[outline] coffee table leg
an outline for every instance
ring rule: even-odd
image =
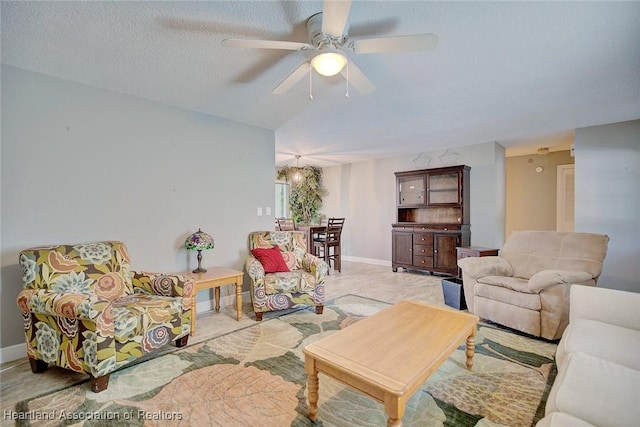
[[[308,377],[307,387],[308,399],[308,418],[314,422],[317,418],[318,406],[317,406],[319,395],[318,391],[319,387],[318,378],[318,371],[315,366],[315,360],[311,357],[305,354],[305,367]]]
[[[386,396],[384,405],[386,414],[388,418],[387,427],[402,427],[402,418],[404,414],[404,404],[399,401],[397,396]]]
[[[476,325],[472,329],[471,333],[468,337],[466,341],[466,367],[468,371],[471,371],[473,364],[473,358],[475,351],[475,345]]]

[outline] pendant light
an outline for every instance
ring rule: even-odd
[[[300,171],[299,162],[299,158],[302,156],[298,154],[298,155],[294,156],[296,157],[296,171],[293,177],[293,181],[295,182],[299,182],[302,178]]]

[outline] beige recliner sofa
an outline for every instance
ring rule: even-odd
[[[542,231],[519,231],[512,233],[504,245],[499,256],[458,259],[462,275],[465,298],[469,311],[481,318],[536,336],[552,340],[560,338],[568,323],[569,311],[569,290],[572,285],[595,286],[602,269],[608,246],[608,235],[589,233]]]

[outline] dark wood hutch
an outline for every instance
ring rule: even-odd
[[[463,165],[401,172],[396,172],[396,190],[397,222],[392,225],[392,268],[395,273],[400,268],[448,274],[453,276],[457,275],[457,247],[470,245],[470,167]]]

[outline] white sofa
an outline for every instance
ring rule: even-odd
[[[556,356],[558,371],[545,407],[545,417],[537,423],[537,427],[557,426],[582,427],[589,426],[608,427],[637,426],[640,421],[640,401],[638,397],[640,390],[640,293],[577,285],[570,288],[570,322],[558,345]]]

